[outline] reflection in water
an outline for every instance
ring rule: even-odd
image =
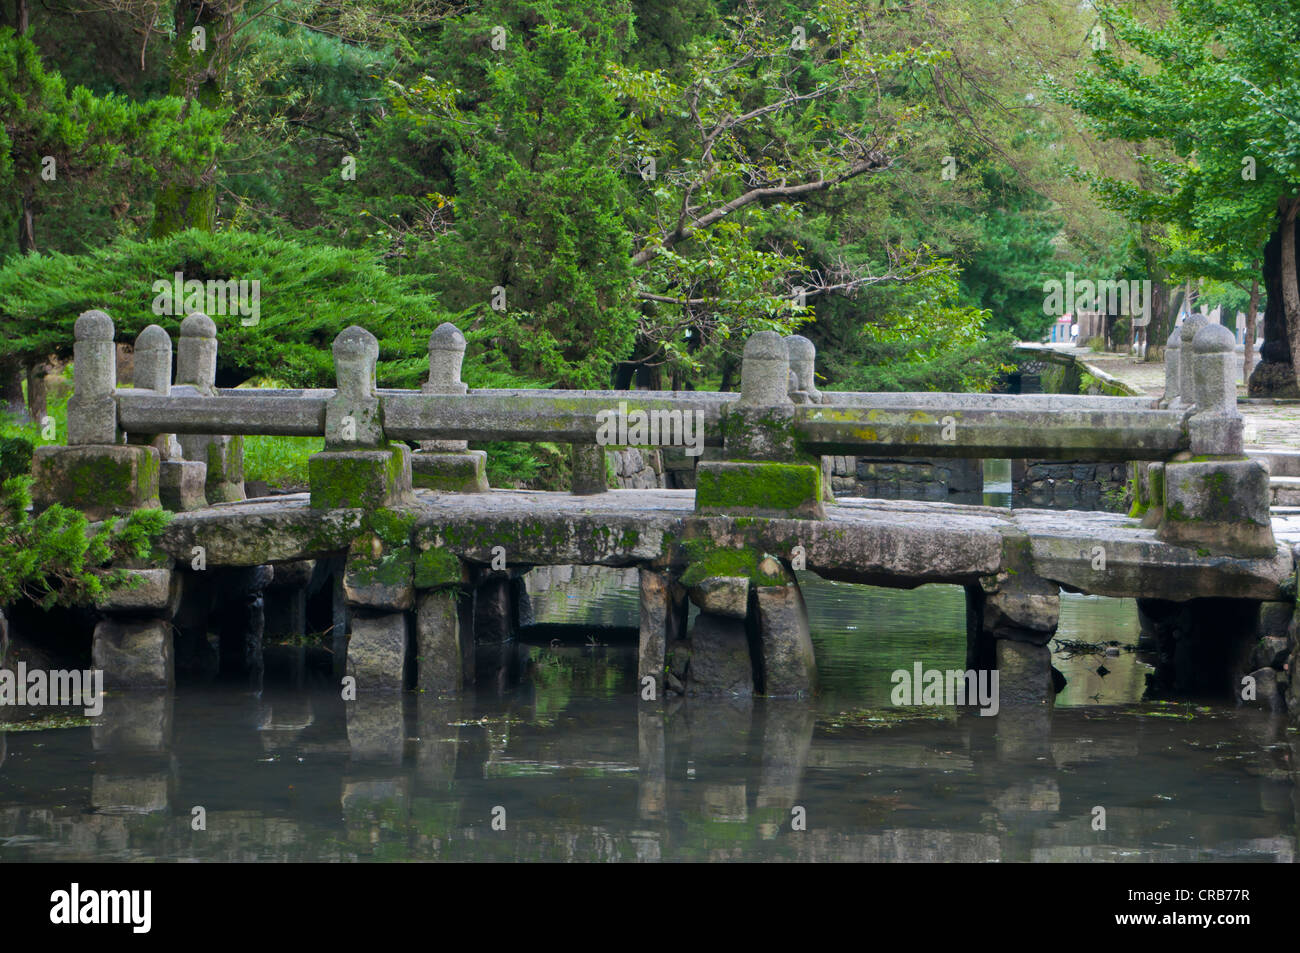
[[[233,860],[606,860],[1091,861],[1241,860],[1292,861],[1295,843],[1291,739],[1279,719],[1250,710],[1141,702],[1145,665],[1128,647],[1137,639],[1132,603],[1064,596],[1058,666],[1070,681],[1055,710],[1005,710],[993,719],[968,709],[888,707],[889,673],[921,659],[928,668],[964,666],[964,595],[954,586],[899,592],[829,583],[803,578],[822,668],[823,693],[813,701],[638,700],[634,648],[591,631],[593,644],[545,641],[512,649],[520,680],[499,693],[495,682],[456,700],[417,694],[344,704],[323,676],[270,680],[260,697],[237,687],[181,687],[175,697],[113,694],[91,728],[0,732],[0,861],[180,859]],[[613,628],[635,625],[636,593],[588,579],[591,617]],[[559,583],[530,592],[538,623],[577,621]],[[1078,642],[1119,642],[1119,655],[1092,655]],[[1106,830],[1092,830],[1095,806],[1106,808]],[[203,807],[207,830],[194,830],[195,807]]]

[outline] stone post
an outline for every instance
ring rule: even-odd
[[[162,505],[169,510],[177,511],[192,510],[205,506],[206,461],[184,461],[181,444],[174,434],[128,436],[129,442],[152,445],[158,450],[160,457],[159,494]],[[171,393],[172,366],[172,342],[165,330],[157,325],[149,325],[137,338],[134,351],[134,389],[166,397]]]
[[[1178,382],[1181,401],[1179,409],[1187,409],[1195,404],[1196,398],[1194,381],[1193,352],[1192,346],[1197,333],[1208,323],[1203,314],[1196,313],[1188,316],[1182,324],[1180,337]]]
[[[1191,450],[1194,455],[1240,455],[1243,451],[1243,420],[1237,408],[1235,337],[1227,328],[1217,324],[1206,324],[1197,334],[1190,348],[1192,354],[1194,399],[1197,409],[1190,421]]]
[[[753,334],[746,342],[742,366],[740,400],[723,410],[724,462],[701,462],[697,467],[696,511],[703,515],[802,518],[824,519],[822,469],[818,459],[801,452],[794,435],[795,406],[789,394],[790,364],[786,341],[778,334],[766,331]]]
[[[68,403],[68,445],[38,447],[33,454],[33,503],[38,512],[57,502],[80,510],[93,520],[158,506],[159,454],[153,446],[123,445],[117,423],[116,360],[113,322],[102,311],[87,311],[75,322],[74,369],[74,392]]]
[[[325,450],[308,458],[312,508],[353,508],[376,509],[410,501],[412,489],[411,452],[404,443],[388,444],[382,428],[382,407],[375,382],[379,345],[373,334],[355,325],[340,333],[333,344],[337,389],[326,405]]]
[[[592,444],[576,444],[571,444],[571,459],[572,475],[571,492],[576,495],[593,495],[608,492],[605,450],[603,446]]]
[[[470,451],[466,441],[452,440],[427,440],[420,443],[420,450],[412,456],[412,479],[414,487],[454,492],[482,492],[489,489],[486,473],[486,451]],[[465,335],[454,325],[446,321],[433,331],[429,340],[429,377],[421,391],[428,395],[465,395],[469,389],[461,380],[461,369],[466,346]]]
[[[243,480],[243,437],[239,435],[181,435],[180,442],[185,459],[206,464],[205,493],[208,502],[232,502],[245,499]],[[201,312],[193,312],[182,321],[177,356],[176,384],[201,396],[217,397],[215,382],[217,353],[216,325],[210,318]]]
[[[79,316],[75,323],[74,364],[74,392],[68,403],[68,445],[115,445],[120,443],[114,392],[116,385],[116,349],[114,341],[114,325],[108,315],[101,311],[88,311]]]
[[[127,570],[134,584],[106,593],[98,606],[102,614],[95,627],[92,639],[93,666],[104,671],[104,687],[112,689],[171,689],[174,685],[173,619],[180,605],[180,581],[169,564],[162,567]],[[132,448],[157,452],[153,447]]]
[[[789,395],[794,404],[821,404],[827,400],[817,388],[815,380],[815,347],[809,339],[800,335],[791,335],[785,339],[789,361],[791,381]],[[820,457],[820,463],[822,471],[823,501],[827,503],[835,503],[833,484],[834,461],[832,457]]]
[[[1167,339],[1164,362],[1165,366],[1166,384],[1164,394],[1160,402],[1161,407],[1169,409],[1180,409],[1182,405],[1180,380],[1182,327],[1175,327]]]
[[[685,591],[670,573],[642,567],[639,571],[639,624],[638,689],[647,677],[653,678],[655,686],[655,698],[663,696],[667,646],[684,638],[688,611],[685,599]]]
[[[1189,422],[1192,458],[1169,462],[1165,469],[1163,518],[1157,530],[1157,539],[1218,555],[1267,558],[1276,554],[1276,542],[1272,532],[1268,468],[1261,462],[1243,457],[1243,420],[1236,407],[1235,340],[1228,328],[1202,321],[1193,339],[1188,340],[1185,322],[1182,346],[1181,384],[1185,402],[1195,401],[1196,409]]]
[[[996,706],[1049,704],[1055,696],[1049,642],[1056,633],[1060,611],[1060,587],[1055,583],[1034,575],[1031,567],[1022,565],[981,579],[976,618],[967,622],[977,627],[975,632],[968,631],[968,660],[975,660],[971,667],[978,672],[988,660],[987,652],[991,651],[999,677]],[[968,590],[968,613],[972,593]],[[968,699],[970,706],[977,703]]]

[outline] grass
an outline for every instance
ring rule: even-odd
[[[308,485],[307,463],[309,456],[324,449],[323,437],[247,436],[244,440],[244,471],[246,480],[261,481],[276,487],[300,486],[304,487]]]

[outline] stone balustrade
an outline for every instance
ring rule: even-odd
[[[313,506],[336,508],[389,506],[409,499],[414,488],[458,492],[486,491],[485,453],[467,450],[467,441],[550,441],[574,445],[574,493],[598,493],[607,489],[603,446],[682,445],[722,448],[721,459],[697,465],[697,510],[705,514],[821,517],[832,498],[822,458],[1027,458],[1046,460],[1153,461],[1164,467],[1161,490],[1175,498],[1145,501],[1160,511],[1166,538],[1205,542],[1225,520],[1256,527],[1229,545],[1258,549],[1271,539],[1256,491],[1262,475],[1242,455],[1242,419],[1237,411],[1231,333],[1194,315],[1174,333],[1166,350],[1167,389],[1164,399],[1051,395],[822,393],[815,383],[815,347],[806,338],[759,331],[746,341],[739,394],[702,392],[470,390],[460,378],[466,339],[451,323],[438,327],[429,338],[429,380],[418,392],[377,387],[378,342],[365,328],[349,327],[333,343],[337,385],[331,389],[222,389],[215,386],[218,341],[212,320],[196,312],[181,324],[175,382],[171,384],[171,341],[160,326],[146,328],[137,341],[136,387],[114,388],[113,323],[105,313],[91,310],[78,319],[68,447],[43,448],[36,461],[38,506],[59,500],[101,516],[161,502],[173,510],[242,499],[242,435],[320,435],[326,446],[309,465]],[[1229,497],[1250,498],[1247,509],[1220,512],[1196,494],[1186,500],[1168,478],[1173,467],[1206,469],[1197,479],[1230,480]],[[621,417],[621,429],[608,426],[614,413]],[[637,420],[658,425],[637,430]]]

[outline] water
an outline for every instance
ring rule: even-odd
[[[634,646],[626,641],[638,602],[626,579],[585,576],[585,608],[563,595],[574,580],[534,590],[531,603],[547,638],[500,648],[523,673],[517,685],[486,686],[456,702],[418,697],[344,705],[323,671],[270,679],[260,698],[234,687],[182,685],[173,698],[110,696],[95,726],[0,733],[0,860],[513,860],[1292,861],[1296,841],[1292,744],[1279,720],[1226,706],[1142,702],[1145,657],[1128,649],[1137,638],[1132,602],[1063,595],[1061,640],[1120,643],[1118,656],[1056,651],[1055,663],[1070,681],[1051,713],[981,717],[972,709],[890,707],[890,673],[920,660],[929,668],[964,667],[964,601],[955,586],[895,592],[804,578],[824,690],[814,702],[638,701]],[[268,662],[268,674],[302,670],[305,650],[280,647]],[[600,620],[579,642],[549,638],[553,625],[582,625],[583,618]],[[1105,830],[1094,830],[1095,808],[1105,808]],[[199,807],[207,830],[194,830]]]

